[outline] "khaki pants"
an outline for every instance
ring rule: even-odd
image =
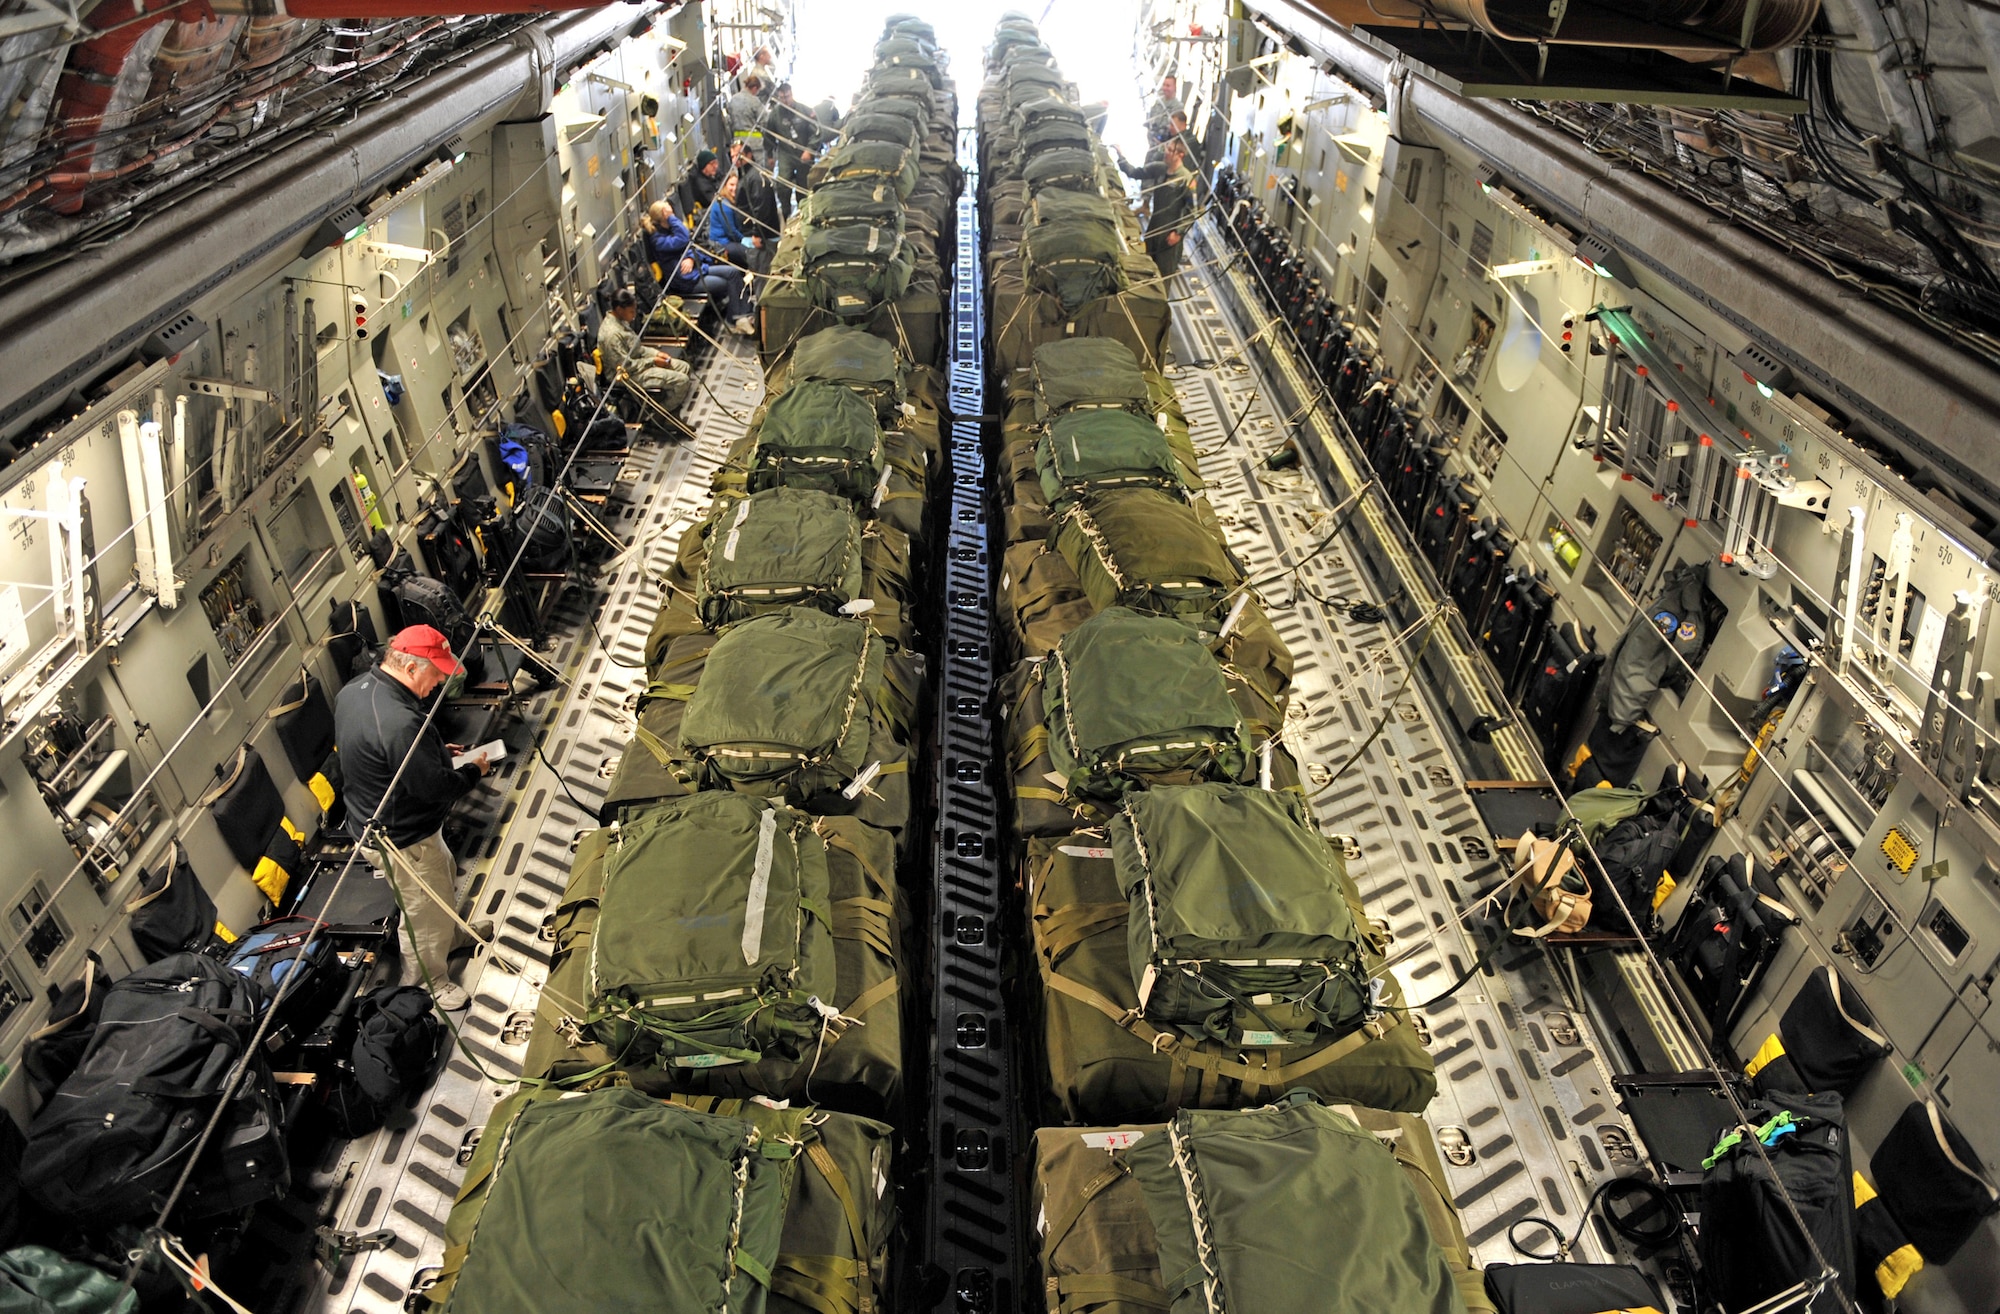
[[[367,853],[372,865],[394,882],[404,913],[402,984],[424,984],[426,972],[433,990],[447,984],[448,955],[468,940],[456,916],[456,863],[441,832],[399,848],[382,839],[380,848]],[[414,942],[414,955],[407,951]]]

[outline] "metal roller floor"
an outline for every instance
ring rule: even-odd
[[[591,588],[571,591],[555,618],[556,646],[542,656],[562,674],[558,688],[529,704],[543,756],[509,759],[494,786],[477,795],[480,809],[459,860],[468,918],[492,918],[499,950],[468,965],[462,980],[473,1000],[458,1022],[462,1047],[454,1051],[436,1085],[416,1103],[415,1117],[347,1145],[331,1168],[314,1174],[321,1214],[298,1225],[328,1228],[365,1248],[306,1269],[308,1286],[276,1308],[397,1314],[442,1257],[444,1224],[477,1133],[520,1069],[551,946],[539,933],[566,885],[575,838],[595,825],[594,813],[635,725],[632,710],[645,684],[643,646],[661,595],[655,585],[674,560],[680,534],[710,502],[709,479],[763,396],[763,376],[754,352],[731,340],[709,355],[684,418],[699,436],[689,443],[641,447],[627,462],[602,518],[616,536],[640,549],[626,552]]]
[[[1179,280],[1168,370],[1187,414],[1209,497],[1297,662],[1289,739],[1323,830],[1358,840],[1359,857],[1348,863],[1371,914],[1391,924],[1397,978],[1413,1004],[1434,997],[1460,975],[1485,945],[1458,923],[1459,910],[1501,879],[1493,840],[1463,785],[1463,768],[1417,680],[1403,691],[1378,738],[1363,746],[1404,677],[1409,645],[1385,651],[1398,626],[1360,623],[1309,595],[1381,603],[1345,533],[1299,569],[1306,589],[1286,569],[1317,549],[1333,523],[1321,491],[1306,472],[1267,470],[1262,459],[1283,439],[1287,424],[1271,403],[1260,350],[1249,347],[1225,307],[1211,265],[1190,263]],[[1428,1111],[1475,1256],[1482,1262],[1521,1261],[1508,1242],[1508,1226],[1530,1216],[1547,1217],[1575,1238],[1579,1260],[1610,1259],[1615,1241],[1600,1222],[1583,1228],[1591,1195],[1606,1177],[1637,1167],[1632,1129],[1619,1112],[1587,1021],[1569,1006],[1540,949],[1502,947],[1494,964],[1449,999],[1422,1012],[1438,1069],[1440,1093]],[[1531,1225],[1518,1230],[1523,1245],[1552,1251],[1548,1232]],[[1328,777],[1359,748],[1359,756],[1338,780]]]

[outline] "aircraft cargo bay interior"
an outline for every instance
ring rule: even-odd
[[[2000,14],[1985,0],[1719,0],[1712,4],[1481,0],[851,0],[477,0],[0,0],[0,1309],[35,1314],[604,1314],[608,1311],[1021,1314],[2000,1314],[2000,705]]]

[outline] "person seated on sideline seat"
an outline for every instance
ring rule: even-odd
[[[597,341],[602,375],[607,385],[623,371],[627,383],[648,393],[655,402],[669,412],[677,411],[691,389],[691,371],[687,364],[664,351],[645,346],[637,329],[638,301],[633,289],[623,287],[613,296],[610,312],[600,323]]]
[[[758,251],[764,239],[746,232],[743,216],[737,205],[740,171],[728,175],[708,212],[707,238],[710,249],[721,253],[727,261],[745,271],[755,270]]]
[[[693,244],[693,235],[668,200],[655,201],[643,222],[649,258],[659,269],[669,292],[683,297],[706,296],[732,331],[747,336],[754,332],[750,301],[744,291],[742,270],[717,262]]]

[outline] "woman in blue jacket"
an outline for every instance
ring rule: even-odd
[[[748,336],[754,332],[751,303],[744,289],[744,271],[715,261],[693,244],[692,234],[667,200],[655,201],[644,221],[649,259],[659,268],[668,291],[681,296],[708,296],[718,313],[733,331]]]
[[[732,173],[723,183],[708,211],[708,241],[711,248],[721,251],[731,263],[744,270],[753,269],[757,251],[763,244],[763,237],[746,236],[743,226],[743,217],[736,207],[740,173]]]

